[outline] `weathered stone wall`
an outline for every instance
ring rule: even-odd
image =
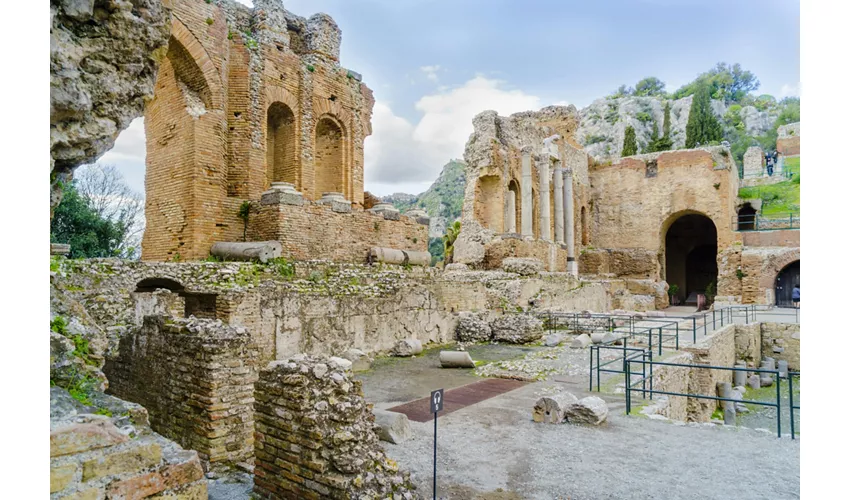
[[[744,325],[735,325],[736,360],[742,360],[746,361],[748,366],[753,367],[759,367],[762,359],[762,336],[760,323],[751,323]]]
[[[736,360],[736,343],[735,339],[736,325],[727,325],[701,340],[697,344],[683,348],[684,351],[693,354],[693,363],[724,367],[733,367]],[[702,369],[692,369],[689,376],[689,393],[716,396],[716,383],[721,382],[733,382],[733,372],[726,370]],[[707,422],[718,405],[718,401],[692,398],[688,398],[688,420],[700,422]]]
[[[107,361],[104,370],[110,382],[109,392],[117,396],[144,405],[150,413],[152,428],[183,446],[197,451],[203,459],[212,462],[236,463],[251,458],[253,451],[253,385],[257,375],[258,351],[245,329],[234,328],[209,320],[187,320],[148,316],[141,327],[126,334],[121,340],[118,355]]]
[[[752,146],[748,148],[743,157],[743,174],[744,178],[759,177],[766,175],[766,171],[764,151],[759,146]]]
[[[691,368],[685,367],[663,366],[653,367],[653,390],[680,393],[678,394],[688,393]],[[659,405],[657,413],[671,420],[688,421],[688,398],[677,396],[666,396],[666,404]],[[665,362],[688,365],[693,364],[693,353],[683,352],[664,360]],[[633,367],[638,368],[640,364],[632,364]],[[641,393],[632,393],[634,398]],[[654,399],[659,400],[661,396],[656,395]]]
[[[503,259],[512,257],[521,258],[531,258],[540,261],[548,272],[567,272],[567,249],[562,245],[557,245],[539,240],[525,240],[515,237],[498,236],[485,246],[485,254],[483,263],[484,269],[501,269]]]
[[[730,230],[738,188],[737,170],[728,150],[719,146],[699,149],[672,151],[627,157],[612,165],[597,165],[590,170],[590,177],[592,186],[593,210],[592,241],[595,248],[637,248],[664,253],[666,231],[679,216],[690,213],[700,213],[710,218],[717,229],[719,250],[736,241],[736,235]]]
[[[592,249],[584,249],[578,257],[579,272],[584,275],[605,275],[622,278],[643,279],[658,279],[658,251],[642,249],[621,249],[615,248],[598,250]]]
[[[800,229],[788,229],[786,230],[778,230],[751,232],[746,232],[742,233],[744,246],[751,247],[800,247]],[[800,220],[796,218],[795,222]],[[789,222],[785,221],[786,225]]]
[[[796,246],[768,246],[762,247],[733,245],[718,254],[718,267],[719,273],[716,304],[734,303],[771,305],[775,303],[775,280],[784,267],[800,259],[800,248]]]
[[[207,500],[207,483],[197,452],[184,449],[150,430],[145,408],[100,393],[93,402],[102,414],[93,414],[94,408],[86,407],[61,388],[52,387],[50,393],[50,497],[54,499],[153,498],[178,498],[186,500]]]
[[[324,191],[337,191],[359,208],[363,201],[363,141],[371,132],[372,92],[362,83],[360,75],[339,66],[340,29],[329,16],[319,13],[306,20],[285,10],[278,0],[258,0],[253,9],[229,0],[210,2],[202,0],[172,0],[171,38],[156,83],[153,99],[145,107],[145,122],[147,143],[146,212],[147,224],[141,252],[145,260],[205,259],[213,242],[242,238],[242,221],[236,216],[243,201],[257,201],[273,182],[290,182],[309,200],[318,200]]]
[[[344,367],[345,359],[298,355],[285,361],[274,362],[261,372],[256,387],[256,455],[254,473],[254,492],[264,498],[414,498],[413,489],[407,473],[399,473],[397,464],[385,455],[374,430],[374,416],[362,393],[361,382],[352,378],[349,370]]]
[[[335,212],[328,205],[312,205],[298,206],[282,204],[261,205],[259,214],[252,218],[249,227],[249,240],[263,241],[276,240],[281,241],[285,258],[297,260],[312,260],[319,259],[340,262],[364,263],[370,248],[381,247],[415,251],[428,251],[428,226],[419,223],[413,218],[399,214],[398,220],[387,219],[381,214],[376,214],[358,209],[348,213]]]
[[[778,135],[777,140],[777,151],[784,155],[789,156],[800,155],[800,122],[779,126],[777,130]]]
[[[793,371],[800,371],[800,324],[796,323],[780,323],[764,322],[760,323],[762,355],[764,357],[771,357],[777,360],[784,360],[788,362],[789,369]]]

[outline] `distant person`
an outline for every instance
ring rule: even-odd
[[[794,284],[796,285],[792,288],[792,303],[795,308],[799,308],[800,302],[800,288],[798,284]]]
[[[767,156],[767,163],[766,161],[767,167],[767,172],[768,176],[772,176],[773,174],[774,164],[773,155],[772,157],[769,153]]]

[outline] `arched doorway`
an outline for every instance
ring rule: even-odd
[[[508,198],[506,211],[508,216],[507,222],[505,230],[509,233],[518,233],[522,218],[521,215],[521,193],[518,182],[513,178],[508,185]]]
[[[718,270],[717,263],[717,230],[712,220],[704,215],[696,213],[688,213],[677,218],[669,227],[665,236],[665,261],[664,278],[670,286],[678,288],[676,296],[681,303],[697,305],[697,294],[705,294],[707,290],[716,294],[716,287]]]
[[[285,104],[276,101],[268,108],[267,119],[266,140],[267,146],[266,159],[268,178],[269,182],[288,182],[296,185],[296,189],[301,188],[297,184],[297,175],[295,151],[295,117],[291,109]]]
[[[755,228],[756,211],[750,203],[746,203],[738,210],[738,218],[737,231],[747,231],[754,230]]]
[[[340,124],[326,115],[317,122],[315,133],[315,181],[314,198],[319,199],[324,192],[335,192],[345,194],[344,187],[344,162],[345,158],[344,151],[343,131]]]
[[[795,285],[800,286],[800,261],[797,260],[784,267],[777,275],[775,282],[775,291],[776,305],[780,307],[792,307],[792,290]]]

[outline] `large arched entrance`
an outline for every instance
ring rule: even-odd
[[[665,238],[665,279],[670,286],[678,289],[676,295],[680,303],[697,305],[697,294],[704,294],[707,290],[716,292],[717,272],[717,230],[712,220],[703,214],[689,213],[678,218],[669,226]]]
[[[782,307],[792,307],[792,290],[795,285],[800,286],[800,261],[797,260],[784,267],[777,275],[775,282],[775,289],[776,305]]]

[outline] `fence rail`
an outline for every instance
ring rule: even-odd
[[[754,215],[736,215],[732,217],[731,224],[734,231],[767,231],[789,229],[800,229],[801,220],[799,213],[792,212],[785,216],[779,216],[767,217],[756,214]]]

